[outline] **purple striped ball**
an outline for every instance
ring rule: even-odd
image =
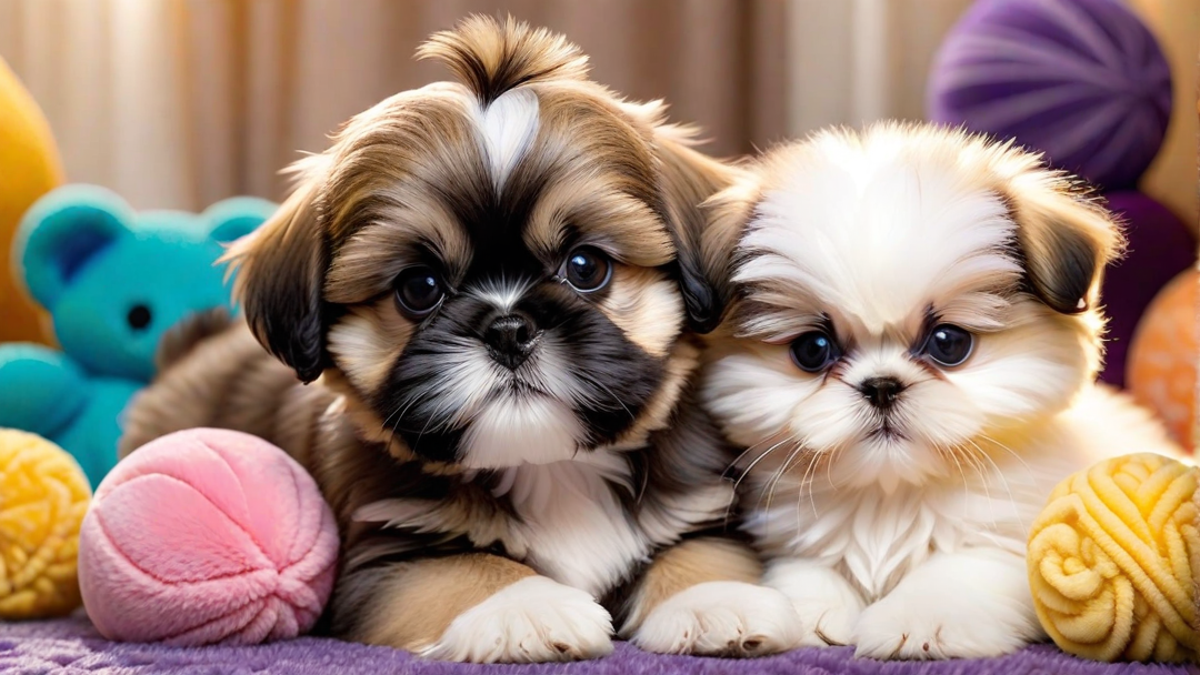
[[[976,3],[951,31],[937,55],[927,91],[927,109],[931,121],[959,125],[1004,139],[1013,138],[1021,145],[1045,153],[1048,161],[1108,190],[1132,188],[1161,148],[1171,111],[1172,89],[1169,66],[1154,36],[1133,12],[1117,0],[982,0]]]

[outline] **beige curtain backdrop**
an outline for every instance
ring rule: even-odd
[[[325,148],[327,134],[348,117],[395,92],[447,77],[440,65],[412,61],[413,49],[433,31],[448,28],[469,12],[504,13],[566,33],[591,55],[594,77],[635,99],[668,99],[675,118],[700,124],[714,141],[708,148],[721,155],[740,154],[785,135],[785,3],[770,0],[315,0],[0,0],[0,51],[43,106],[60,143],[70,180],[102,183],[118,190],[138,206],[195,208],[237,192],[278,198],[282,183],[276,172],[300,154]]]
[[[789,6],[788,55],[790,80],[788,84],[789,134],[796,136],[832,124],[856,125],[884,118],[923,119],[927,75],[942,39],[973,0],[791,0]]]
[[[856,124],[886,117],[921,119],[927,70],[942,38],[972,0],[0,0],[0,51],[45,110],[60,145],[69,180],[110,185],[139,208],[197,208],[235,193],[279,198],[283,185],[277,171],[304,152],[324,149],[327,135],[348,117],[394,92],[446,77],[439,65],[413,62],[412,51],[432,31],[447,28],[469,12],[506,13],[565,33],[591,55],[594,77],[633,98],[669,100],[675,119],[699,124],[713,140],[707,150],[723,156],[745,153],[828,124]],[[1185,213],[1196,211],[1195,118],[1172,123],[1172,144],[1155,163],[1146,191]],[[1179,73],[1194,65],[1200,31],[1200,0],[1130,0],[1161,33]]]

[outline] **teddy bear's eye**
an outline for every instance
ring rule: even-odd
[[[127,315],[127,320],[130,326],[135,330],[140,330],[144,329],[151,323],[152,317],[150,309],[141,303],[131,308]]]

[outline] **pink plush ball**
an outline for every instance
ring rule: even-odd
[[[221,642],[247,644],[296,636],[310,629],[321,613],[333,586],[339,538],[333,516],[312,478],[282,450],[255,436],[226,430],[194,429],[170,434],[145,445],[117,465],[98,487],[80,533],[78,571],[85,608],[99,632],[109,639],[191,646]]]

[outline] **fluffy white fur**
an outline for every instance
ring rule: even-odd
[[[612,652],[611,634],[612,628],[610,615],[584,591],[561,584],[545,577],[533,576],[519,581],[496,593],[483,602],[455,618],[438,642],[421,652],[422,656],[433,659],[479,663],[494,663],[564,661],[600,657]]]
[[[698,584],[666,600],[651,613],[632,636],[631,641],[642,648],[655,653],[700,654],[716,655],[726,653],[748,655],[777,653],[800,645],[801,631],[793,609],[785,596],[769,588],[740,582],[718,581]]]
[[[524,553],[550,576],[562,582],[597,595],[624,571],[627,560],[648,558],[651,543],[631,525],[606,482],[628,483],[626,463],[614,455],[600,453],[582,461],[568,461],[538,466],[526,466],[504,470],[497,493],[509,495],[523,522],[513,538]]]
[[[572,410],[561,401],[542,396],[503,396],[486,404],[475,417],[464,441],[465,451],[460,461],[463,466],[473,468],[512,467],[525,463],[537,465],[568,460],[578,447],[578,440],[583,432]]]
[[[1028,155],[952,132],[883,124],[861,133],[829,132],[772,154],[750,172],[747,182],[714,200],[728,209],[742,199],[747,221],[738,241],[735,280],[747,299],[710,351],[703,397],[730,438],[745,447],[747,527],[771,557],[766,581],[792,598],[810,643],[856,643],[859,654],[879,658],[946,658],[1002,654],[1041,637],[1027,586],[1024,555],[1028,527],[1059,480],[1103,457],[1135,451],[1175,452],[1161,428],[1125,398],[1091,384],[1100,361],[1103,318],[1094,308],[1095,278],[1081,314],[1059,314],[1020,285],[1026,272],[1016,250],[1022,234],[1011,204],[1050,204],[1071,218],[1074,198]],[[960,367],[941,367],[919,353],[931,317],[969,330],[976,337],[972,355]],[[789,345],[798,335],[830,324],[845,353],[830,371],[805,373],[790,360]],[[890,414],[874,409],[857,387],[872,377],[893,377],[905,386]],[[886,421],[898,434],[880,433]]]

